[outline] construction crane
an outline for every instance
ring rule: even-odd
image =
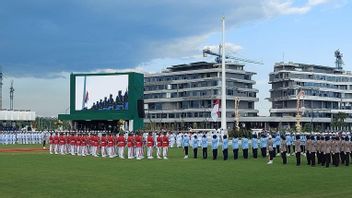
[[[297,98],[296,109],[296,132],[299,133],[300,133],[302,128],[301,124],[301,120],[303,112],[303,104],[302,106],[303,102],[304,92],[303,90],[300,90],[297,95],[296,98]]]
[[[13,86],[14,82],[12,79],[11,83],[10,92],[10,110],[14,110],[14,92],[15,90]]]
[[[236,57],[227,55],[226,57],[225,55],[225,60],[228,59],[230,59],[238,62],[242,62],[256,64],[263,65],[263,63],[262,61],[258,61],[245,58]],[[207,55],[211,55],[216,56],[215,62],[217,63],[221,63],[222,59],[221,60],[221,55],[220,53],[216,53],[212,51],[208,48],[204,49],[203,50],[203,57],[207,57]],[[219,46],[219,50],[220,52],[222,47],[220,44]]]

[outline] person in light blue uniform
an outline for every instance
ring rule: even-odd
[[[245,134],[241,140],[241,143],[243,155],[244,159],[248,159],[248,153],[249,145],[249,141],[246,135]]]
[[[235,134],[232,140],[232,145],[234,157],[234,160],[237,160],[238,158],[239,142],[238,136]]]
[[[223,159],[226,160],[228,159],[228,142],[227,135],[224,135],[223,138],[222,150],[223,152]]]
[[[188,157],[188,151],[190,143],[190,138],[188,134],[186,134],[183,136],[182,143],[184,149],[184,153],[185,153],[184,159],[187,159]]]
[[[217,158],[218,153],[218,149],[219,141],[216,134],[214,134],[212,138],[211,144],[212,144],[213,160],[216,160]]]
[[[307,139],[306,135],[302,134],[300,137],[301,147],[301,151],[305,156],[305,147],[307,140]]]
[[[207,152],[208,144],[208,140],[205,134],[204,133],[201,139],[201,143],[202,149],[203,159],[207,159]]]
[[[255,134],[253,135],[252,136],[251,142],[252,148],[252,152],[254,160],[255,159],[257,159],[258,149],[258,142],[257,135]]]
[[[279,156],[280,154],[280,150],[281,140],[280,133],[277,133],[274,140],[274,144],[275,146],[274,151],[275,155]]]
[[[261,153],[263,158],[265,158],[267,155],[267,151],[268,137],[267,139],[266,135],[262,134],[260,140]]]
[[[199,142],[198,144],[199,141],[197,135],[196,134],[193,138],[192,143],[194,158],[195,160],[197,157],[198,146]]]
[[[291,135],[288,133],[286,133],[286,138],[285,136],[287,148],[288,151],[286,152],[288,152],[287,155],[291,155],[291,151],[292,139]]]

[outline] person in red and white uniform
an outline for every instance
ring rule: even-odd
[[[59,137],[58,133],[56,133],[53,138],[54,142],[54,152],[55,154],[59,154]]]
[[[74,152],[77,156],[79,153],[79,148],[80,144],[79,135],[76,131],[76,133],[74,137],[75,144],[74,145]]]
[[[100,139],[101,154],[102,157],[107,157],[106,149],[107,145],[107,139],[106,134],[102,134],[101,141]]]
[[[87,133],[83,134],[81,142],[82,150],[82,155],[83,157],[88,155],[89,154],[88,152],[89,138],[87,134],[85,134]]]
[[[76,145],[75,138],[74,134],[71,134],[69,140],[70,149],[70,153],[71,155],[75,155],[75,147]]]
[[[124,133],[120,133],[118,138],[117,138],[118,154],[119,158],[124,159],[125,159],[124,156],[124,151],[126,143],[125,138],[123,134]]]
[[[167,132],[164,132],[164,134],[162,138],[163,155],[163,159],[169,159],[167,158],[168,154],[169,140],[168,134],[167,136]]]
[[[127,142],[128,152],[128,159],[133,159],[134,157],[133,147],[134,145],[134,138],[132,134],[128,134]]]
[[[136,158],[137,160],[141,160],[143,156],[142,149],[143,144],[143,140],[141,134],[138,132],[137,132],[135,137],[136,147]]]
[[[113,158],[116,157],[114,146],[115,144],[115,140],[114,136],[110,133],[107,138],[108,143],[107,146],[107,153],[109,158]]]
[[[162,145],[162,137],[159,131],[157,138],[157,158],[160,159],[161,159]]]
[[[49,152],[50,154],[54,154],[54,146],[55,148],[54,143],[54,134],[52,133],[50,133],[49,141],[50,145],[49,148]]]
[[[98,148],[98,144],[99,140],[97,136],[97,134],[94,134],[90,136],[90,141],[91,151],[91,155],[95,157],[98,157],[97,152]]]
[[[152,157],[153,152],[154,140],[151,132],[150,131],[147,137],[147,158],[149,159],[153,159],[153,155]]]
[[[70,153],[70,134],[66,132],[65,137],[65,153],[68,154]]]
[[[62,132],[59,137],[59,152],[62,156],[63,155],[65,154],[65,139],[66,139],[64,134]]]
[[[82,139],[81,138],[82,134],[78,134],[76,137],[76,154],[79,156],[81,156],[82,150],[81,152],[82,149],[81,145],[81,141]]]

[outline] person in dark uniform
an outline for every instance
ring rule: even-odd
[[[316,148],[317,153],[316,151],[317,159],[317,164],[321,164],[322,163],[321,152],[321,143],[322,145],[321,141],[322,143],[321,137],[319,134],[317,137],[317,148],[316,146],[317,150]]]
[[[316,158],[317,144],[317,140],[316,142],[314,136],[311,136],[311,140],[310,153],[310,157],[311,165],[314,167],[316,163]]]
[[[344,142],[344,146],[343,150],[345,155],[345,165],[348,166],[349,166],[350,161],[351,145],[352,145],[350,141],[349,140],[348,136],[346,136]]]
[[[267,144],[269,155],[269,162],[266,164],[271,164],[273,163],[273,159],[275,154],[274,147],[274,142],[271,136],[272,135],[269,135],[268,144]]]
[[[281,155],[283,162],[283,164],[287,164],[287,146],[286,139],[285,135],[282,135],[281,138],[280,147],[279,147]]]
[[[306,152],[307,165],[311,165],[310,150],[311,150],[312,142],[311,138],[308,136],[309,137],[305,136],[302,136],[305,137],[307,137],[307,141],[306,142],[305,148]],[[301,148],[302,149],[303,149],[302,145]],[[301,142],[302,144],[302,141]]]
[[[294,142],[295,149],[296,163],[297,166],[300,166],[301,162],[301,146],[300,135],[296,135],[296,138]]]
[[[333,160],[333,165],[335,165],[335,167],[338,167],[340,162],[340,150],[341,144],[340,140],[338,136],[337,135],[334,139],[332,146]]]
[[[329,136],[326,136],[325,139],[325,143],[324,141],[325,147],[324,156],[324,160],[326,168],[328,168],[330,164],[331,160],[331,144],[332,144]]]

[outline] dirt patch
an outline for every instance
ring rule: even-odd
[[[46,151],[49,149],[35,148],[11,148],[7,149],[0,149],[0,152],[11,152],[9,153],[14,152],[39,152]]]

